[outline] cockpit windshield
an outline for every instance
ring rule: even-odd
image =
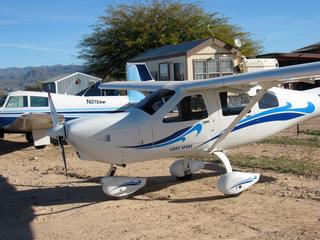
[[[167,89],[161,89],[151,94],[147,97],[145,98],[137,104],[136,103],[135,108],[138,108],[142,110],[151,115],[152,115],[166,102],[175,94],[175,91]]]
[[[6,96],[1,97],[0,95],[0,106],[1,108],[4,104],[7,97],[8,96]]]

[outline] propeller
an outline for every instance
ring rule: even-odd
[[[53,126],[53,128],[49,129],[48,132],[49,136],[53,138],[57,139],[59,147],[60,153],[61,153],[64,164],[65,174],[67,178],[68,176],[67,164],[63,142],[63,140],[66,136],[66,133],[64,124],[59,123],[59,118],[50,93],[48,93],[49,104],[50,108],[51,115]]]

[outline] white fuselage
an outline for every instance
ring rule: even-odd
[[[224,101],[222,90],[210,90],[188,93],[175,92],[165,103],[156,110],[150,113],[147,105],[139,104],[125,112],[120,113],[106,114],[96,117],[87,117],[70,121],[65,125],[66,131],[66,139],[78,152],[81,159],[93,160],[117,164],[123,164],[167,157],[184,156],[207,153],[214,143],[240,112],[232,105],[237,99],[231,97]],[[320,100],[319,95],[279,88],[270,89],[272,95],[255,105],[251,110],[236,126],[233,130],[218,146],[220,150],[224,150],[261,140],[302,121],[318,116],[320,112]],[[175,106],[190,96],[201,96],[205,104],[206,112],[197,112],[189,120],[182,120],[177,117],[172,119],[171,115],[177,115],[182,105]],[[200,108],[199,102],[195,109]],[[144,101],[150,100],[149,96]]]
[[[63,115],[65,120],[68,121],[76,118],[88,116],[95,116],[113,112],[123,111],[128,107],[129,101],[128,96],[94,96],[90,97],[59,94],[51,94],[59,115]],[[23,127],[15,129],[10,126],[14,121],[25,113],[50,113],[48,102],[48,93],[44,92],[19,91],[9,93],[2,107],[0,107],[0,128],[4,129],[4,131],[15,132],[24,132]]]

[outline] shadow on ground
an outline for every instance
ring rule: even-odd
[[[0,176],[0,226],[0,239],[32,239],[32,232],[30,228],[30,222],[36,217],[42,215],[49,215],[76,209],[107,201],[116,200],[105,195],[102,191],[100,184],[92,185],[99,182],[101,178],[93,178],[85,180],[74,181],[84,186],[70,186],[73,182],[68,182],[69,186],[52,187],[44,186],[23,186],[26,187],[31,187],[31,189],[17,191],[12,185],[8,184],[7,180]],[[146,194],[158,191],[185,182],[178,180],[171,176],[155,176],[147,178],[147,185],[130,198],[132,200],[139,200],[140,195]],[[224,168],[212,163],[207,163],[205,168],[211,171],[195,174],[190,181],[194,181],[210,177],[222,175],[225,171]],[[202,198],[197,197],[188,199],[182,199],[172,200],[159,197],[150,199],[150,201],[155,200],[164,200],[173,203],[178,203],[197,202],[219,200],[224,199],[229,197],[220,195]],[[79,204],[70,208],[55,212],[51,212],[35,215],[32,209],[33,206],[46,206],[63,205],[65,204]],[[274,178],[266,177],[262,177],[262,181],[266,182],[274,181]],[[86,186],[87,183],[91,184]]]
[[[32,231],[30,224],[35,216],[33,212],[32,205],[29,201],[25,201],[25,199],[19,199],[20,193],[14,187],[10,185],[4,177],[0,176],[0,235],[0,239],[14,239],[29,240],[33,239]]]
[[[0,156],[2,155],[9,154],[9,153],[17,151],[28,148],[28,147],[32,146],[32,144],[27,142],[21,142],[9,141],[4,139],[0,139]]]

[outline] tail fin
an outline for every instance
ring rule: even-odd
[[[127,63],[126,70],[127,77],[127,81],[134,81],[138,82],[143,81],[150,81],[154,80],[148,69],[147,65],[144,63]],[[138,102],[144,98],[145,96],[141,93],[137,91],[129,90],[128,93],[129,101],[130,103],[134,103]]]

